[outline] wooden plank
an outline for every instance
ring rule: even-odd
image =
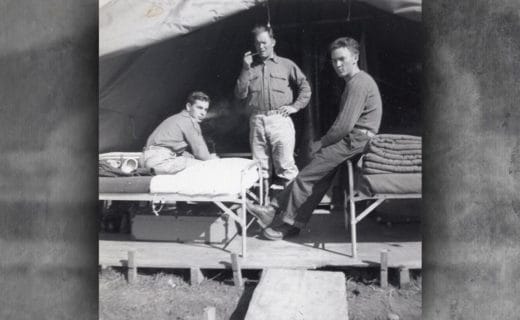
[[[344,266],[355,267],[378,267],[380,263],[380,252],[385,249],[389,250],[388,267],[393,269],[403,265],[410,269],[418,269],[422,267],[421,254],[420,229],[418,224],[397,224],[391,228],[380,225],[370,219],[366,219],[358,225],[360,240],[358,244],[358,259],[353,259],[350,255],[350,242],[345,236],[342,215],[328,214],[314,214],[310,222],[309,228],[301,232],[299,236],[288,241],[267,241],[257,237],[253,233],[247,238],[248,258],[239,260],[242,269],[286,268],[301,269],[314,269],[322,267]],[[190,243],[133,241],[129,234],[99,234],[99,265],[126,267],[127,251],[132,250],[139,252],[139,268],[189,268],[195,266],[204,269],[230,269],[230,252],[240,253],[241,237],[237,237],[224,249],[224,244],[210,245],[199,243]],[[315,243],[326,244],[314,247]]]
[[[204,313],[203,320],[215,320],[216,318],[216,309],[213,307],[208,307],[204,308]]]
[[[340,272],[307,271],[302,293],[306,298],[306,302],[302,303],[300,307],[305,319],[348,319],[348,313],[346,281],[344,274]]]
[[[202,273],[200,268],[196,267],[191,267],[190,270],[190,284],[193,285],[199,285],[204,279],[204,277]]]
[[[303,279],[305,270],[266,269],[263,273],[260,281],[253,295],[246,315],[245,320],[276,319],[292,319],[293,314],[296,310],[297,301],[303,288]]]
[[[381,288],[387,288],[388,286],[388,252],[384,249],[381,253],[380,273],[380,284]]]
[[[399,280],[400,288],[406,288],[410,286],[410,273],[408,268],[403,266],[402,265],[399,269]]]
[[[128,253],[127,258],[128,256],[127,262],[128,266],[127,271],[127,279],[130,284],[132,284],[136,282],[137,278],[137,268],[135,251],[131,250]]]
[[[263,274],[259,284],[255,290],[245,318],[247,320],[274,319],[348,319],[348,314],[345,279],[344,274],[340,272],[334,272],[280,269],[268,269]]]
[[[421,269],[421,242],[409,243],[395,242],[391,244],[367,243],[360,243],[360,249],[359,259],[354,259],[344,254],[351,243],[326,243],[326,250],[313,247],[314,243],[304,244],[285,242],[275,243],[254,239],[248,239],[250,254],[241,264],[242,269],[285,268],[301,268],[314,269],[327,266],[344,266],[363,267],[379,265],[381,248],[390,248],[392,252],[388,266],[396,268],[401,265],[405,265],[410,269]],[[225,251],[214,246],[202,244],[123,241],[99,241],[99,263],[104,265],[126,267],[122,262],[126,257],[126,252],[132,249],[140,252],[139,267],[164,268],[189,268],[196,265],[202,268],[224,269],[231,267],[224,261],[229,261],[229,251],[236,252],[240,251],[231,244]]]
[[[232,255],[231,253],[231,260],[232,264],[233,276],[235,286],[243,287],[243,282],[241,269],[238,258],[237,254],[233,253]]]
[[[381,248],[387,248],[393,251],[387,266],[395,268],[401,265],[405,265],[410,269],[421,269],[421,246],[420,242],[413,243],[395,242],[391,244],[367,243],[360,243],[359,252],[359,259],[355,260],[344,254],[348,249],[349,243],[326,243],[325,251],[321,246],[314,248],[314,242],[302,245],[302,244],[282,241],[276,243],[250,238],[248,244],[250,253],[248,257],[241,261],[241,269],[286,268],[301,269],[299,268],[313,269],[329,266],[338,266],[367,267],[379,265]],[[197,266],[203,269],[223,269],[230,268],[229,259],[230,251],[238,252],[239,248],[233,248],[233,242],[225,251],[215,246],[202,244],[131,241],[99,241],[99,263],[107,266],[126,267],[127,251],[134,250],[139,252],[139,268],[189,268],[193,266]]]

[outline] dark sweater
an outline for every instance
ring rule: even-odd
[[[372,77],[364,71],[360,71],[351,78],[347,80],[344,91],[341,98],[339,113],[335,121],[329,130],[321,139],[322,148],[336,143],[343,139],[355,128],[366,129],[374,133],[378,132],[380,126],[382,115],[382,102],[378,87]]]

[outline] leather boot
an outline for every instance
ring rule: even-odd
[[[294,226],[290,225],[286,223],[281,224],[283,225],[272,227],[266,228],[263,233],[263,236],[268,239],[274,241],[282,240],[283,239],[298,235],[300,233],[300,229]]]
[[[276,210],[277,209],[272,206],[268,205],[269,206],[264,206],[258,205],[248,201],[246,205],[247,209],[251,214],[257,218],[257,221],[259,225],[263,228],[265,228],[271,224],[275,216]]]

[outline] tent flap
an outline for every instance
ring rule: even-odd
[[[416,21],[421,21],[422,9],[422,0],[357,0],[368,4],[385,11]]]
[[[157,0],[153,1],[131,0],[106,0],[100,2],[99,17],[99,55],[103,56],[137,49],[177,36],[189,33],[205,25],[218,21],[223,18],[251,8],[267,0],[221,0],[217,1],[197,0]]]

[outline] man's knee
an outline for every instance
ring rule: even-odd
[[[290,181],[292,180],[298,175],[299,171],[295,163],[291,163],[293,164],[286,164],[283,166],[278,166],[275,170],[277,176],[285,180]]]
[[[174,174],[180,172],[186,168],[186,158],[180,157],[174,157],[176,158],[162,159],[157,159],[151,158],[149,159],[145,159],[145,167],[149,168],[154,169],[156,174]]]

